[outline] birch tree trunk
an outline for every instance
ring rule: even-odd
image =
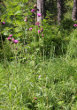
[[[44,17],[44,0],[37,0],[37,14],[38,14],[39,13],[41,14],[40,18],[38,15],[37,16],[37,22],[41,22],[41,21]]]
[[[58,23],[60,26],[62,14],[61,7],[62,9],[61,4],[61,0],[57,0],[57,17]]]
[[[73,21],[77,20],[77,0],[74,0],[74,2],[72,14],[72,19]]]
[[[61,23],[62,18],[63,19],[64,7],[64,0],[57,0],[57,15],[58,23],[60,26]]]

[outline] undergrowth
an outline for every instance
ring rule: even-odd
[[[77,59],[71,61],[64,58],[55,58],[47,61],[41,62],[36,65],[33,65],[29,63],[23,65],[23,64],[15,62],[8,63],[4,66],[0,65],[0,104],[0,109],[3,110],[76,110],[77,108],[77,65],[76,63]]]

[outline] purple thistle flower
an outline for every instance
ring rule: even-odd
[[[41,13],[37,13],[37,16],[40,17],[41,15]]]
[[[32,27],[31,28],[30,26],[29,31],[32,31]]]
[[[35,9],[32,9],[31,12],[34,13],[35,11]]]
[[[2,23],[3,24],[5,24],[4,20]]]
[[[42,31],[38,30],[38,34],[42,33],[40,32]]]
[[[9,37],[12,37],[14,35],[10,34]]]
[[[17,44],[18,42],[18,40],[14,40],[14,43]]]
[[[6,39],[10,41],[12,39],[9,37]]]
[[[77,27],[77,24],[72,25],[75,27]]]
[[[39,26],[41,24],[38,22],[36,22],[35,25]]]

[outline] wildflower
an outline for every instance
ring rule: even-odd
[[[35,9],[32,9],[31,12],[34,13],[35,11]]]
[[[42,31],[38,30],[38,34],[42,33],[40,32]]]
[[[18,42],[18,40],[14,40],[14,43],[17,44]]]
[[[32,31],[32,27],[31,28],[30,26],[29,31]]]
[[[14,35],[10,34],[9,37],[12,37]]]
[[[38,22],[36,22],[35,25],[39,26],[41,24]]]
[[[5,24],[4,20],[2,23],[3,24]]]
[[[41,13],[37,13],[37,16],[40,17],[41,15]]]
[[[9,37],[6,39],[10,41],[12,39]]]
[[[75,27],[77,27],[77,24],[72,25]]]
[[[38,78],[41,78],[41,76],[40,74]]]
[[[26,19],[23,20],[26,22]]]

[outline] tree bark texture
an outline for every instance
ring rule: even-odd
[[[62,17],[63,19],[64,7],[64,0],[57,0],[57,18],[59,26],[61,23]]]
[[[58,23],[60,26],[62,14],[61,7],[62,9],[61,4],[61,0],[57,0],[57,17]]]
[[[44,0],[37,0],[37,13],[40,13],[41,15],[39,18],[37,14],[37,21],[40,22],[41,22],[41,21],[44,17]]]
[[[73,21],[77,20],[77,0],[74,0],[74,2],[72,14],[72,19]]]

